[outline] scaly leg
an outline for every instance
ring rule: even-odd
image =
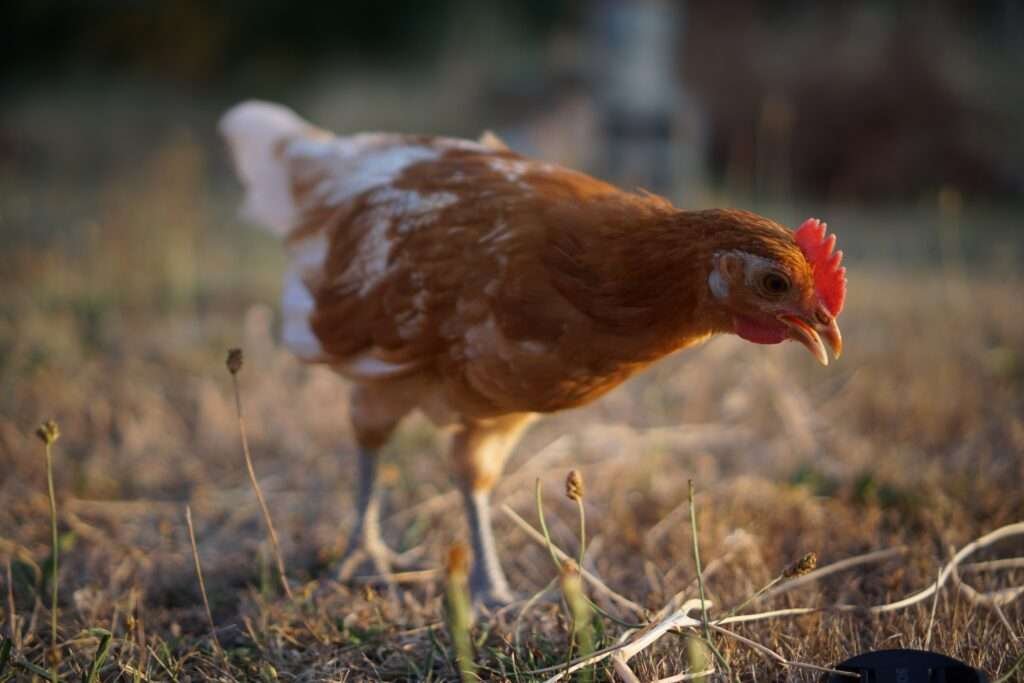
[[[358,471],[356,487],[356,519],[355,526],[349,538],[344,554],[339,562],[338,575],[340,579],[345,580],[353,576],[361,564],[368,560],[378,574],[390,573],[392,564],[397,558],[394,552],[384,544],[381,538],[379,519],[380,509],[380,498],[376,483],[378,464],[378,452],[360,447],[358,454]]]
[[[376,484],[380,451],[401,419],[415,404],[415,394],[401,383],[379,384],[358,385],[354,388],[351,398],[351,418],[358,446],[357,477],[355,491],[356,515],[355,526],[348,540],[344,554],[337,564],[337,575],[340,580],[347,580],[356,574],[363,565],[370,564],[374,573],[389,574],[393,564],[401,564],[403,560],[382,542],[380,526],[380,492]]]
[[[474,557],[470,578],[470,587],[474,600],[490,607],[507,604],[515,599],[502,570],[492,530],[490,507],[490,493],[497,481],[505,460],[517,441],[519,436],[532,417],[528,414],[517,414],[495,419],[464,424],[456,434],[452,446],[455,468],[464,500]]]
[[[514,599],[514,595],[509,586],[498,557],[492,530],[489,490],[463,490],[463,494],[474,557],[470,580],[470,588],[475,600],[479,601],[488,606],[499,606],[511,603]]]

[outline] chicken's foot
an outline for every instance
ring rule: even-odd
[[[405,553],[396,553],[383,542],[380,527],[380,491],[376,484],[378,464],[378,453],[369,449],[360,449],[358,456],[358,477],[356,487],[356,523],[342,556],[338,562],[336,574],[339,580],[346,581],[363,572],[368,565],[371,572],[383,577],[391,573],[394,568],[411,568],[410,560],[419,552],[415,548]]]

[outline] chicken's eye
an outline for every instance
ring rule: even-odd
[[[771,296],[781,296],[788,292],[790,288],[790,282],[786,277],[778,273],[770,272],[762,276],[761,281],[761,285],[764,292]]]

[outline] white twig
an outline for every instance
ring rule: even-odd
[[[959,563],[964,559],[978,550],[1005,538],[1017,535],[1024,534],[1024,521],[1006,525],[979,538],[961,548],[943,569],[935,583],[919,592],[899,601],[875,607],[869,608],[872,613],[882,613],[897,610],[916,603],[927,598],[942,586]]]
[[[623,682],[624,683],[641,683],[640,679],[635,674],[625,661],[620,655],[620,653],[614,653],[611,658],[616,672]]]
[[[968,599],[973,603],[990,607],[997,606],[1002,606],[1011,603],[1024,594],[1024,586],[1012,587],[985,593],[978,591],[963,581],[960,577],[955,566],[952,573],[953,581]]]
[[[963,564],[958,568],[962,571],[982,572],[995,571],[1006,569],[1024,569],[1024,557],[1015,557],[1011,558],[1007,558]]]
[[[670,630],[689,627],[697,627],[702,625],[703,621],[689,617],[689,612],[701,608],[701,601],[697,599],[686,600],[682,606],[663,619],[640,631],[638,635],[617,653],[626,660],[630,659],[638,653],[652,644]],[[706,600],[703,607],[710,608],[712,603]]]
[[[679,681],[685,681],[701,679],[717,672],[714,668],[710,668],[701,671],[689,673],[679,674],[655,680],[653,683],[675,683]]]
[[[932,605],[929,622],[926,635],[924,649],[927,650],[929,649],[935,621],[939,593],[937,590],[933,597]]]
[[[1024,586],[1014,587],[986,593],[978,591],[971,586],[962,581],[955,565],[952,574],[953,581],[964,596],[969,602],[987,607],[995,613],[1007,630],[1014,643],[1020,641],[1016,631],[1002,609],[1002,605],[1008,604],[1024,593]]]

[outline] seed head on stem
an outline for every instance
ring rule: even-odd
[[[51,447],[59,439],[60,433],[57,423],[51,419],[47,419],[37,429],[35,433],[44,444],[51,523],[52,564],[50,580],[51,586],[51,652],[53,658],[54,666],[51,672],[54,681],[57,677],[57,663],[59,656],[57,641],[58,603],[58,558],[59,544],[55,490],[53,474],[53,460]]]

